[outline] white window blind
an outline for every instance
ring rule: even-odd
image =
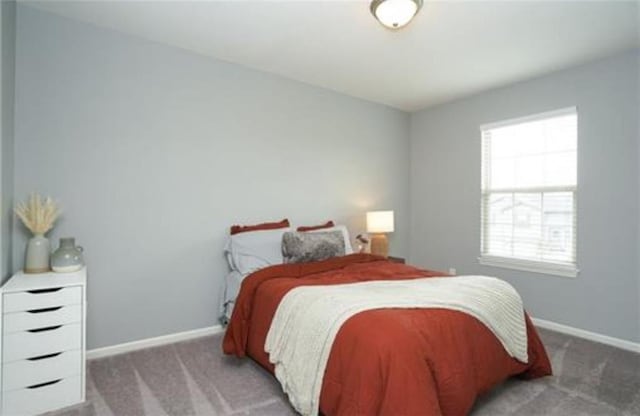
[[[576,276],[576,232],[577,152],[577,115],[575,107],[514,120],[482,126],[482,214],[481,263],[561,275]]]

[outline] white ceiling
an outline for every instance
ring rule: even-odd
[[[58,14],[194,51],[199,53],[409,111],[423,108],[488,89],[530,78],[628,49],[640,46],[639,2],[525,1],[425,1],[424,6],[411,24],[400,31],[388,31],[373,19],[367,1],[161,1],[38,1],[22,0],[21,2]]]

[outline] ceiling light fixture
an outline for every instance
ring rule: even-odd
[[[398,29],[408,24],[417,13],[423,4],[423,0],[373,0],[370,5],[370,11],[381,24],[390,29]]]

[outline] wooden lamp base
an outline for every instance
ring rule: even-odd
[[[385,257],[388,257],[388,240],[386,235],[382,233],[376,233],[371,236],[371,254],[378,255]]]

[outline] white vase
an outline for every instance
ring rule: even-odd
[[[29,274],[34,273],[42,273],[50,271],[50,260],[51,246],[49,240],[41,234],[33,236],[28,242],[25,257],[25,265],[24,272]]]
[[[60,238],[60,243],[59,248],[52,253],[50,262],[53,272],[62,273],[68,273],[80,270],[84,266],[83,251],[83,247],[75,245],[75,238],[68,237],[70,238]]]

